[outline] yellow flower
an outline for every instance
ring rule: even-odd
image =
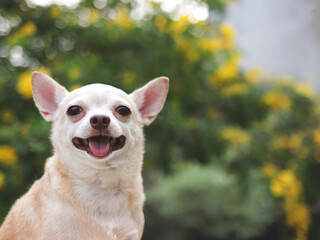
[[[129,12],[128,8],[124,7],[120,7],[122,8],[119,8],[116,14],[116,18],[114,20],[117,25],[125,29],[130,29],[134,27],[134,22],[129,16]]]
[[[224,22],[222,23],[221,23],[219,27],[220,29],[220,31],[223,37],[227,38],[232,39],[234,38],[235,32],[232,26],[229,24],[225,22]]]
[[[285,196],[288,198],[296,198],[301,194],[302,190],[302,186],[300,181],[296,180],[295,180],[290,188],[289,186],[286,192],[285,191]]]
[[[36,25],[32,22],[27,22],[26,24],[22,25],[18,31],[8,37],[7,42],[8,40],[8,44],[12,46],[17,44],[18,41],[22,38],[33,35],[36,33],[37,29]]]
[[[17,86],[17,91],[25,98],[31,98],[32,96],[31,79],[31,73],[29,72],[23,72],[20,76],[16,88]]]
[[[217,86],[223,86],[237,78],[239,73],[239,68],[238,66],[241,59],[241,55],[236,52],[231,56],[232,57],[223,64],[217,68],[213,75],[209,78],[209,82],[214,85]]]
[[[69,78],[72,80],[74,80],[80,77],[81,73],[81,71],[79,67],[74,67],[70,69],[68,73]]]
[[[223,48],[227,50],[234,48],[234,38],[235,32],[231,25],[227,23],[223,23],[219,26],[223,41]]]
[[[213,77],[209,80],[213,85],[222,86],[226,84],[235,79],[238,75],[238,67],[234,62],[228,61],[217,69]]]
[[[31,72],[27,71],[25,72],[23,72],[19,77],[18,84],[17,82],[16,88],[19,93],[25,98],[31,98],[32,96],[31,79]],[[50,74],[48,69],[44,68],[39,68],[35,70],[38,71],[42,72],[46,74]]]
[[[4,165],[11,165],[16,163],[17,159],[17,154],[15,149],[8,145],[0,145],[0,163]]]
[[[89,19],[90,23],[94,23],[98,21],[100,17],[100,11],[95,9],[96,10],[91,9],[90,12]]]
[[[234,41],[230,39],[224,39],[226,40],[222,41],[222,45],[223,49],[228,50],[234,49]]]
[[[168,31],[167,23],[167,19],[165,17],[161,16],[157,16],[155,19],[155,23],[156,27],[160,30],[159,31],[163,33],[167,33]]]
[[[301,136],[298,134],[293,134],[289,136],[280,136],[276,137],[272,143],[272,146],[276,149],[287,149],[293,152],[293,153],[297,153],[301,148],[302,142],[302,136]]]
[[[270,187],[272,194],[276,197],[289,197],[295,199],[298,197],[302,190],[302,186],[300,181],[296,178],[292,171],[293,170],[281,170],[277,175],[272,181]]]
[[[319,148],[320,146],[320,129],[317,129],[314,133],[314,141]]]
[[[173,22],[170,29],[171,29],[172,32],[175,33],[179,34],[185,32],[188,26],[189,22],[189,16],[187,15],[182,17],[178,20]]]
[[[273,177],[278,171],[278,169],[274,164],[270,163],[266,163],[263,167],[262,171],[264,176],[268,177],[269,178]]]
[[[308,87],[302,84],[297,84],[295,87],[295,91],[305,97],[309,98],[313,98],[314,96],[314,92]]]
[[[1,171],[0,174],[0,189],[4,187],[5,183],[5,178],[3,173]]]
[[[177,47],[184,55],[184,56],[188,61],[193,62],[197,61],[200,57],[199,53],[195,47],[189,40],[181,35],[178,35],[174,37],[174,39]]]
[[[277,179],[274,179],[271,183],[270,188],[271,192],[275,197],[279,197],[283,196],[284,190],[282,183]]]
[[[246,73],[245,71],[245,77],[248,82],[252,83],[256,82],[259,78],[261,78],[263,74],[262,73],[260,69],[258,68],[251,68],[253,69],[249,69]]]
[[[1,115],[1,120],[6,123],[9,123],[13,121],[14,120],[14,116],[12,112],[13,111],[6,110],[2,112]]]
[[[199,43],[198,43],[201,48],[206,51],[215,52],[220,51],[222,48],[222,43],[221,39],[217,38],[210,38],[212,39],[206,38],[201,38],[203,39],[199,39]]]
[[[320,129],[318,129],[314,131],[313,138],[315,145],[316,145],[315,148],[316,149],[314,154],[315,158],[315,161],[318,163],[320,163],[320,149],[319,151],[320,145]]]
[[[37,30],[37,29],[36,25],[32,22],[28,22],[22,26],[19,30],[18,32],[22,37],[27,36],[34,35]]]
[[[226,127],[228,128],[224,128],[221,133],[222,138],[230,142],[233,147],[236,147],[242,144],[248,143],[250,141],[251,137],[248,133],[243,130],[239,128],[233,127]]]
[[[52,7],[51,7],[49,12],[49,16],[54,19],[58,18],[61,14],[61,10],[58,6],[54,6]]]
[[[292,202],[287,202],[285,207],[286,215],[286,222],[287,226],[291,227],[296,229],[296,239],[299,240],[307,240],[308,230],[311,222],[310,217],[310,211],[307,205],[302,203]]]
[[[190,61],[190,62],[194,62],[198,60],[199,60],[200,56],[198,52],[195,48],[191,47],[193,48],[187,48],[185,52],[186,59]]]
[[[231,96],[242,95],[246,93],[248,93],[249,89],[248,85],[245,83],[236,83],[234,84],[233,84],[224,88],[223,87],[222,93],[227,96]]]
[[[263,98],[264,103],[267,105],[271,106],[274,110],[278,110],[285,109],[291,107],[292,103],[290,98],[287,96],[279,92],[268,92]]]

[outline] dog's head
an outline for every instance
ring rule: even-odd
[[[97,167],[97,164],[104,164],[110,160],[127,158],[135,154],[142,154],[143,148],[143,138],[142,129],[143,125],[149,125],[155,118],[162,108],[165,101],[168,89],[168,79],[164,77],[157,78],[151,81],[143,87],[128,95],[124,91],[108,85],[100,84],[91,84],[69,92],[50,77],[40,72],[33,72],[31,79],[34,100],[40,112],[46,121],[53,121],[52,136],[52,140],[55,150],[64,157],[70,159],[80,159],[91,166]]]

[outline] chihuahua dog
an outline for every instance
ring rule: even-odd
[[[143,126],[148,125],[153,121],[162,108],[166,99],[169,83],[168,78],[160,77],[151,81],[141,88],[128,95],[121,90],[111,86],[102,84],[91,84],[69,92],[50,77],[40,72],[33,72],[31,77],[33,96],[35,103],[44,119],[53,122],[51,136],[54,153],[46,162],[44,175],[32,185],[31,189],[22,197],[15,202],[0,229],[0,240],[132,240],[141,239],[144,226],[143,203],[145,198],[143,188],[141,172],[144,150]]]

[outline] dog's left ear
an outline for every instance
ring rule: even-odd
[[[169,79],[165,77],[160,77],[151,81],[141,88],[136,90],[130,95],[137,106],[141,116],[142,122],[145,125],[149,125],[155,118],[162,108],[166,99],[169,87]]]
[[[60,103],[66,96],[68,92],[67,90],[46,74],[39,72],[32,72],[31,79],[32,88],[33,96],[35,103],[41,114],[46,121],[53,121],[54,119]]]

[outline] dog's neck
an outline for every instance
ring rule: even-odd
[[[143,203],[144,199],[141,171],[141,167],[139,167],[139,171],[123,166],[115,168],[106,168],[105,170],[87,169],[86,174],[80,177],[79,178],[79,173],[72,172],[58,153],[56,153],[46,162],[46,171],[53,178],[51,179],[53,187],[58,191],[65,191],[64,195],[70,195],[70,197],[93,212],[97,212],[112,216],[119,213],[123,206],[130,204],[127,199],[137,199],[133,202]],[[115,206],[111,208],[106,205]]]
[[[77,185],[78,184],[82,185],[95,186],[99,186],[103,189],[113,190],[130,188],[135,184],[140,184],[141,178],[141,171],[142,165],[143,151],[144,150],[140,149],[130,156],[126,155],[122,156],[117,159],[111,159],[103,165],[99,169],[91,167],[82,161],[79,161],[79,159],[72,159],[71,157],[65,158],[59,151],[55,151],[55,153],[51,161],[53,161],[55,168],[60,174],[60,176],[68,176],[73,184]],[[70,162],[74,162],[77,164],[74,164],[70,167]],[[136,160],[135,164],[129,163]]]

